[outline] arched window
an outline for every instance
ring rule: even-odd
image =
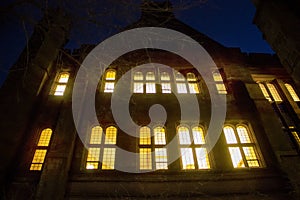
[[[61,72],[57,77],[55,80],[54,85],[53,83],[52,89],[50,93],[51,94],[55,96],[63,96],[68,82],[69,77],[69,73],[67,72]]]
[[[267,82],[258,82],[260,88],[266,99],[270,101],[271,102],[275,101],[276,102],[280,102],[278,103],[282,102],[282,100],[275,86],[274,85],[274,84]]]
[[[133,76],[133,92],[136,93],[143,93],[144,91],[144,87],[143,89],[144,82],[143,84],[144,78],[142,72],[135,72]]]
[[[30,166],[30,170],[35,171],[40,171],[42,168],[46,155],[48,149],[52,134],[52,130],[49,128],[42,130],[34,155]]]
[[[268,92],[265,87],[264,84],[260,83],[258,83],[261,90],[264,96],[268,101],[272,101],[272,100],[269,95]]]
[[[253,135],[250,135],[250,133],[248,129],[245,125],[238,125],[235,129],[231,126],[225,125],[227,126],[224,126],[223,130],[228,147],[232,162],[234,168],[240,168],[249,167],[253,168],[257,167],[261,167],[262,165],[261,161],[258,158],[257,148],[256,145],[252,139]]]
[[[177,128],[179,139],[180,151],[181,155],[182,169],[208,169],[210,168],[210,164],[206,147],[205,146],[205,142],[203,128],[199,126],[196,126],[192,128],[192,132],[191,133],[189,128],[185,126],[180,126]]]
[[[217,90],[219,94],[227,94],[227,91],[225,86],[223,82],[223,79],[220,73],[218,72],[213,72],[213,78],[215,82]]]
[[[177,89],[177,93],[183,93],[181,94],[187,93],[186,81],[183,75],[179,72],[175,72],[175,77]]]
[[[114,87],[116,76],[116,71],[114,70],[108,70],[105,75],[105,79],[104,92],[107,93],[112,93],[114,91]]]
[[[162,72],[161,75],[161,81],[162,93],[171,93],[171,88],[170,77],[169,73],[165,72]]]
[[[290,84],[286,83],[284,84],[286,88],[291,96],[293,100],[297,102],[300,101],[300,100],[297,94],[294,89]]]
[[[86,169],[95,169],[110,170],[114,169],[115,163],[115,158],[116,150],[115,146],[117,137],[117,129],[113,126],[106,128],[105,134],[103,134],[103,130],[101,126],[96,126],[91,129],[91,133],[88,146],[88,152],[86,160]]]
[[[268,83],[266,84],[274,100],[274,101],[279,102],[283,101],[282,100],[274,85],[270,83]]]
[[[189,87],[189,92],[192,94],[197,94],[199,93],[199,89],[197,81],[197,79],[194,73],[189,72],[188,74],[187,72],[187,79]]]
[[[146,93],[156,93],[155,81],[156,81],[154,72],[147,72],[146,75]]]
[[[139,133],[140,133],[139,142],[140,164],[140,170],[149,170],[153,169],[157,170],[162,169],[166,169],[168,168],[167,163],[167,151],[165,147],[166,143],[165,129],[162,127],[158,127],[154,128],[153,133],[154,131],[154,137],[151,137],[151,129],[145,126],[140,128]]]

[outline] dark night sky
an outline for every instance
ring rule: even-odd
[[[177,18],[199,31],[205,34],[216,41],[228,47],[240,47],[243,52],[253,52],[274,53],[267,43],[262,38],[262,34],[254,24],[252,24],[255,12],[255,8],[251,1],[251,0],[208,0],[206,4],[202,5],[191,6],[191,8],[179,10],[175,12]],[[5,20],[0,21],[1,25],[0,38],[1,45],[0,52],[0,85],[2,84],[9,68],[16,60],[26,44],[26,40],[22,24],[17,22],[17,20],[9,18],[9,20],[3,21]],[[73,31],[70,42],[65,46],[68,48],[78,48],[80,43],[98,43],[116,31],[106,31],[106,35],[100,32],[104,29],[99,28],[95,31],[95,26],[92,30],[100,33],[99,35],[86,32],[80,33]],[[134,21],[140,17],[136,8],[135,14],[132,15],[130,20],[129,20],[123,21],[119,19],[114,19],[111,23],[122,24],[122,26],[126,26],[131,19]],[[36,19],[40,16],[40,12],[36,12]],[[30,33],[32,28],[27,25],[28,32]],[[104,7],[109,10],[109,5],[105,5]],[[174,0],[174,5],[179,5],[175,2],[180,0]],[[85,28],[81,28],[80,30],[84,29],[89,26],[84,24]]]

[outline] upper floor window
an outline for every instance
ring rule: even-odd
[[[254,136],[250,134],[248,127],[244,125],[239,125],[235,128],[231,126],[227,125],[223,127],[223,130],[232,162],[234,168],[242,168],[249,167],[251,168],[262,167],[262,163],[258,156],[257,148],[255,143],[254,140]]]
[[[146,73],[146,93],[156,93],[156,85],[155,87],[156,80],[154,72],[150,72],[152,71]]]
[[[266,83],[260,82],[258,83],[260,88],[261,88],[261,90],[265,97],[267,99],[271,102],[273,101],[278,102],[282,102],[282,100],[275,86],[274,85],[274,84],[266,82],[268,83]]]
[[[30,170],[35,171],[40,171],[42,168],[46,155],[48,149],[52,134],[52,130],[49,128],[42,130],[34,155],[30,166]]]
[[[156,169],[154,170],[164,169],[168,169],[167,160],[167,149],[165,148],[166,142],[165,130],[164,128],[159,126],[153,129],[154,137],[151,137],[151,130],[149,127],[145,126],[140,128],[139,133],[140,134],[139,141],[140,166],[140,170],[149,170]]]
[[[97,169],[101,168],[103,170],[110,170],[114,169],[115,163],[115,158],[116,150],[115,146],[117,137],[117,129],[113,126],[106,128],[105,134],[103,134],[103,130],[101,126],[96,126],[91,129],[91,132],[88,147],[88,154],[86,160],[86,169]]]
[[[195,126],[190,131],[189,127],[185,126],[180,126],[177,128],[179,139],[180,151],[181,155],[182,169],[210,169],[210,164],[207,150],[205,146],[205,140],[203,128],[199,126]]]
[[[223,79],[220,73],[218,72],[213,72],[213,78],[215,82],[217,90],[219,94],[227,94],[227,91],[225,86],[223,82]]]
[[[199,89],[197,81],[197,79],[194,73],[189,72],[188,74],[187,72],[187,79],[190,93],[193,94],[197,94],[199,93]]]
[[[55,95],[56,96],[63,96],[68,82],[69,77],[69,73],[67,72],[61,72],[55,80],[54,85],[53,83],[52,89],[50,93],[51,94]]]
[[[170,76],[168,72],[162,72],[161,75],[161,81],[162,93],[171,93],[171,84],[170,80],[171,82]]]
[[[286,88],[291,96],[293,100],[297,102],[300,101],[300,100],[297,94],[292,86],[293,85],[291,85],[287,83],[284,84]]]
[[[116,71],[114,70],[108,70],[105,75],[105,79],[104,90],[105,93],[112,93],[114,91],[114,87],[116,76]]]

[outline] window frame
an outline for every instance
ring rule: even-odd
[[[103,92],[106,93],[113,93],[115,88],[115,86],[117,75],[117,71],[114,69],[107,69],[104,74],[103,79],[102,83],[103,82],[104,83],[103,86]],[[111,73],[115,74],[114,75],[112,78],[109,76],[107,76]]]
[[[53,96],[59,97],[63,97],[65,94],[68,84],[70,77],[70,72],[66,71],[62,71],[57,73],[53,83],[49,94]],[[64,78],[62,77],[63,75],[67,75],[67,78]],[[64,88],[60,90],[58,88]],[[60,80],[63,79],[65,80]]]

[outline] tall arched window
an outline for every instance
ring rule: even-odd
[[[105,78],[104,91],[106,93],[112,93],[114,91],[114,87],[116,76],[116,71],[114,70],[109,70],[105,73],[105,77],[104,80]]]
[[[179,139],[180,151],[181,155],[181,159],[182,169],[208,169],[210,168],[210,164],[206,147],[205,146],[205,142],[203,128],[199,126],[192,127],[191,132],[188,126],[180,126],[177,128]]]
[[[156,80],[154,72],[150,71],[152,72],[147,72],[146,75],[146,93],[156,93],[156,88],[155,86]]]
[[[54,85],[53,83],[52,89],[50,93],[51,94],[57,96],[63,96],[68,82],[69,77],[69,73],[67,72],[61,72],[57,77],[55,80]]]
[[[232,162],[234,168],[240,168],[249,167],[254,168],[263,166],[262,165],[261,161],[258,157],[257,148],[252,138],[255,136],[251,135],[248,129],[245,125],[239,125],[235,128],[231,127],[233,126],[226,125],[223,129],[225,137],[228,147]]]
[[[170,77],[169,73],[165,72],[162,72],[161,75],[161,81],[162,93],[171,93],[171,88]]]
[[[217,90],[219,94],[227,94],[227,91],[225,86],[223,82],[223,79],[220,73],[218,72],[213,72],[213,78],[215,82]]]
[[[286,88],[291,96],[293,100],[297,102],[300,101],[300,100],[297,94],[294,89],[291,85],[291,84],[286,83],[284,84]]]
[[[52,130],[49,128],[42,130],[34,155],[30,166],[30,170],[35,171],[40,171],[42,168],[47,152],[51,138],[52,134]]]
[[[136,93],[143,93],[144,91],[143,85],[144,85],[143,81],[144,81],[143,73],[138,71],[139,72],[135,72],[133,76],[133,92]]]
[[[179,72],[175,72],[175,77],[177,89],[177,93],[183,93],[181,94],[187,93],[186,81],[184,76]]]
[[[189,72],[188,74],[187,72],[187,79],[189,88],[189,92],[192,94],[197,94],[199,93],[199,89],[197,81],[197,79],[194,73]]]
[[[143,126],[145,127],[141,127],[139,131],[140,135],[139,142],[140,164],[140,170],[150,170],[154,169],[157,170],[162,169],[166,169],[168,168],[167,163],[167,151],[165,147],[166,143],[165,129],[162,127],[157,127],[153,129],[153,131],[154,137],[151,137],[151,130],[149,127]]]
[[[111,170],[115,168],[115,158],[116,150],[115,146],[117,137],[117,129],[113,126],[106,128],[105,134],[103,134],[103,130],[101,126],[96,126],[91,129],[91,133],[88,148],[88,152],[86,160],[86,169],[94,169]]]

